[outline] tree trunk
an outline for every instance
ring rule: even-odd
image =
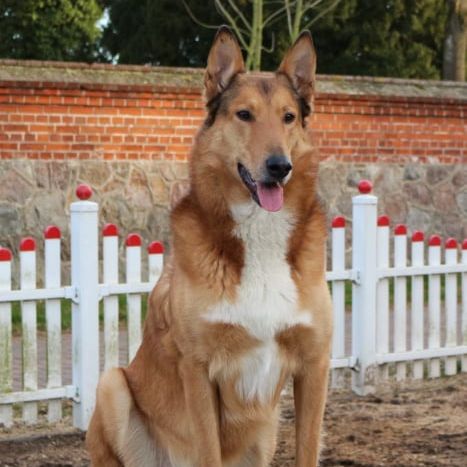
[[[298,36],[301,31],[303,13],[304,9],[303,0],[297,0],[295,10],[295,14],[292,33],[291,38],[291,42],[294,43],[298,37]]]
[[[447,20],[443,54],[443,79],[448,80],[465,81],[465,59],[467,39],[467,30],[466,26],[467,20],[467,0],[447,0],[449,9],[448,20]]]
[[[253,69],[256,70],[260,70],[261,66],[261,62],[263,46],[263,29],[264,25],[263,18],[263,0],[256,0],[257,4],[257,33],[256,31],[257,37],[256,48],[255,61]]]
[[[246,68],[249,70],[259,70],[261,66],[261,59],[263,43],[263,0],[253,0],[253,11],[251,27],[251,33],[246,64]]]

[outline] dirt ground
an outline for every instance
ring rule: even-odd
[[[377,396],[359,397],[347,391],[331,391],[326,411],[324,444],[321,466],[396,466],[400,467],[419,466],[440,466],[467,467],[467,373],[453,377],[423,382],[410,382],[380,390]],[[40,426],[33,429],[21,426],[9,431],[0,431],[0,466],[26,466],[30,467],[47,466],[88,466],[88,460],[83,444],[83,435],[60,424],[51,428]],[[294,467],[294,412],[291,396],[286,396],[283,401],[283,420],[279,435],[278,449],[272,467]]]

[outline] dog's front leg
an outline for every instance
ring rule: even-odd
[[[300,373],[294,377],[294,394],[296,417],[296,467],[314,467],[318,466],[320,445],[320,434],[326,398],[329,366],[329,357],[320,357],[319,359],[310,361],[304,364]]]
[[[199,467],[222,467],[221,452],[219,429],[219,423],[217,394],[214,386],[209,380],[207,372],[203,365],[186,359],[182,364],[181,370],[183,379],[185,398],[193,429],[193,442],[197,447]]]

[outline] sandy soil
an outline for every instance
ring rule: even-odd
[[[375,396],[359,397],[347,391],[332,391],[328,403],[325,419],[325,434],[321,466],[391,466],[395,467],[424,466],[440,466],[463,467],[467,466],[467,374],[457,376],[433,381],[407,383],[403,385],[387,387]],[[88,464],[87,456],[83,444],[83,435],[67,428],[66,423],[51,427],[39,426],[33,429],[19,425],[12,430],[0,432],[0,466],[26,466],[30,467],[47,466],[84,466]],[[277,452],[272,467],[294,467],[294,412],[291,396],[286,396],[283,401],[283,421],[281,427]]]

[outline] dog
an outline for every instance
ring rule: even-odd
[[[114,368],[103,374],[97,389],[97,400],[86,440],[93,466],[162,467],[267,467],[274,456],[279,419],[279,398],[286,382],[292,377],[296,416],[296,467],[310,467],[318,464],[321,426],[326,398],[332,328],[331,300],[325,278],[326,221],[316,194],[317,159],[307,127],[315,86],[316,57],[310,32],[303,32],[285,55],[278,71],[271,75],[246,73],[238,41],[227,26],[220,28],[211,47],[204,79],[207,116],[197,135],[190,162],[190,189],[171,212],[172,249],[158,283],[150,294],[142,344],[128,368]]]

